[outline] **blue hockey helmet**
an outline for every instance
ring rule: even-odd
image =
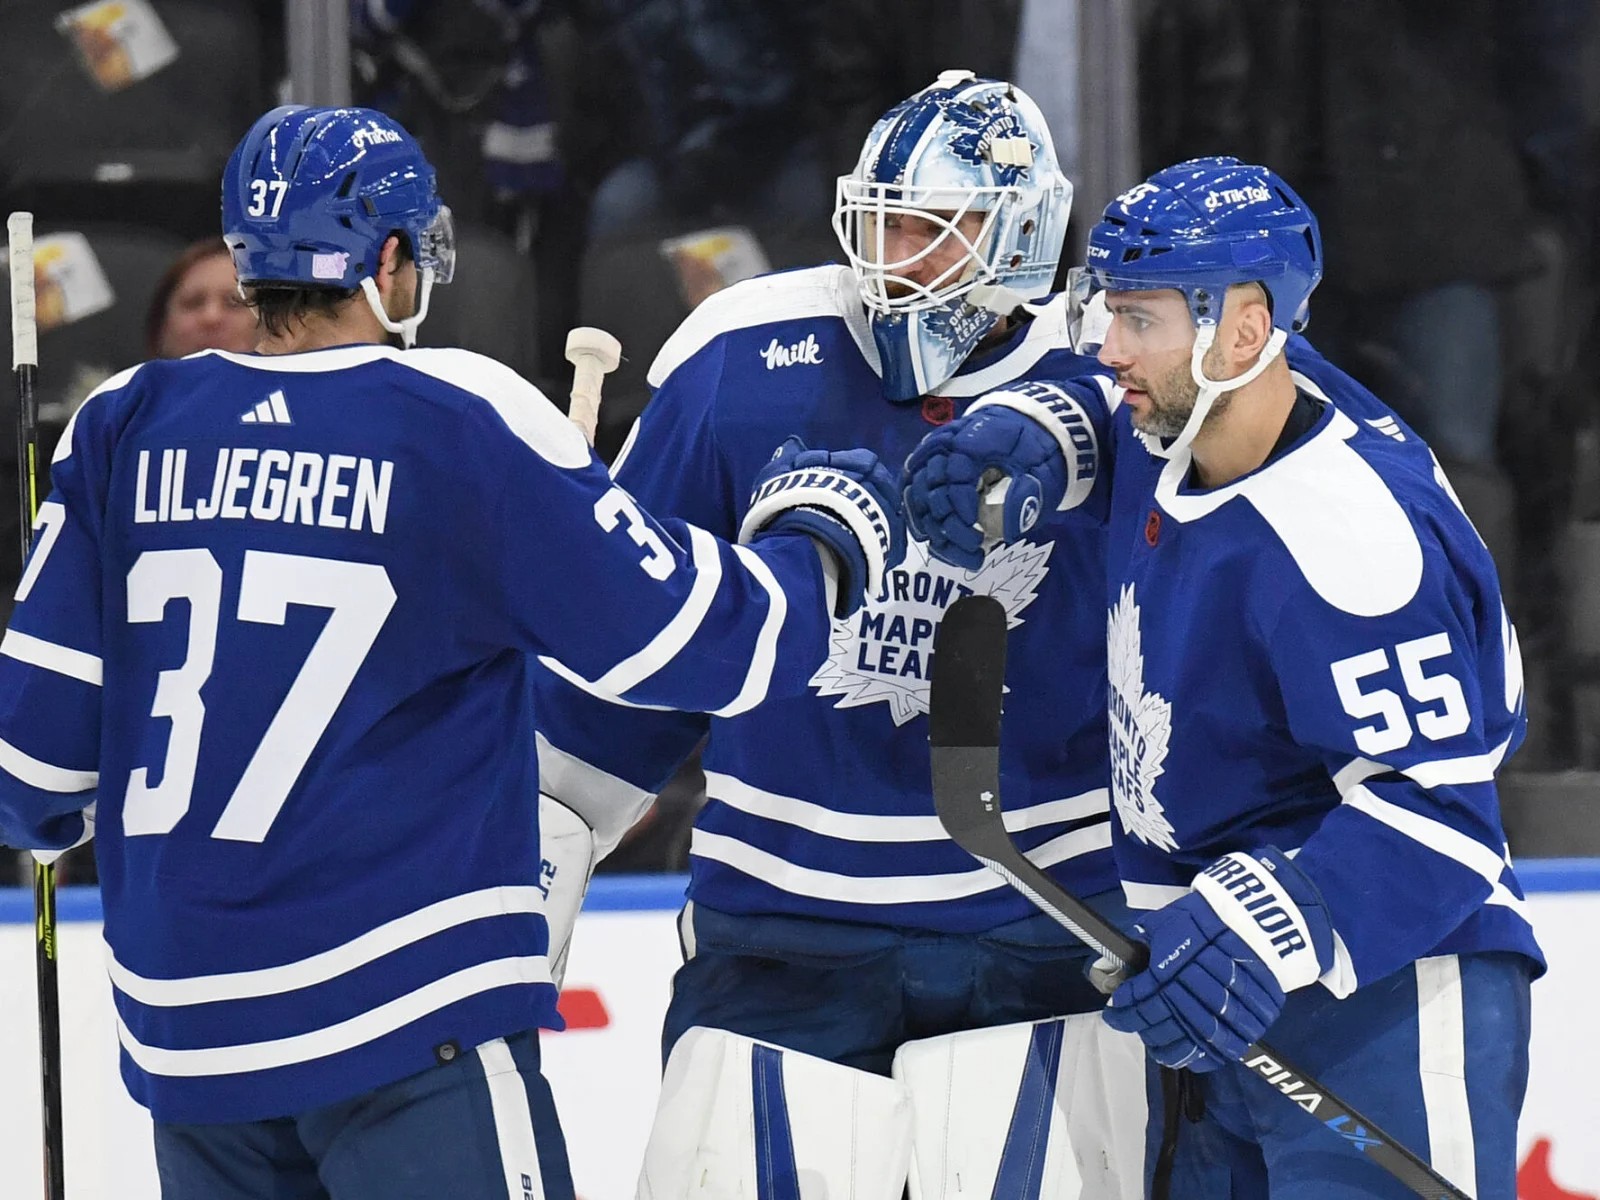
[[[978,78],[968,71],[946,71],[931,85],[889,110],[872,128],[852,173],[838,179],[834,229],[858,282],[880,353],[886,395],[895,400],[913,400],[948,380],[1005,311],[1049,293],[1066,233],[1073,187],[1060,171],[1048,128],[1036,104],[1012,83]],[[918,252],[897,261],[887,261],[884,230],[901,214],[927,220],[936,232]],[[962,251],[952,265],[928,282],[913,280],[902,274],[945,245]],[[982,213],[976,230],[962,230],[962,217]]]
[[[405,335],[408,345],[424,316],[432,284],[451,281],[456,253],[450,213],[438,196],[435,172],[412,137],[397,121],[369,108],[318,108],[292,105],[275,108],[257,120],[234,151],[224,171],[222,186],[222,230],[241,285],[291,285],[365,290],[384,326]],[[422,278],[416,316],[392,323],[377,303],[373,280],[384,241],[393,233],[404,234]]]
[[[1088,236],[1087,265],[1098,288],[1120,291],[1176,290],[1184,294],[1197,327],[1216,323],[1228,286],[1257,282],[1268,292],[1275,328],[1297,333],[1308,321],[1309,297],[1323,275],[1322,250],[1317,219],[1302,199],[1274,171],[1227,156],[1189,160],[1158,172],[1112,201]]]

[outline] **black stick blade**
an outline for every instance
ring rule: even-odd
[[[958,598],[945,612],[936,631],[930,691],[929,740],[934,747],[973,746],[999,747],[1004,682],[1007,621],[1004,605],[990,596],[971,595]]]

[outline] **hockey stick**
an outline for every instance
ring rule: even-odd
[[[1148,961],[1148,947],[1131,939],[1059,885],[1016,848],[1005,828],[999,789],[999,741],[1005,661],[1007,617],[1003,605],[989,596],[960,597],[947,609],[936,631],[929,714],[933,796],[938,818],[951,838],[1092,948],[1124,965],[1129,973],[1142,972]],[[1248,1046],[1240,1062],[1425,1200],[1468,1200],[1467,1196],[1396,1140],[1263,1042]]]
[[[565,347],[565,357],[574,365],[574,380],[570,395],[568,416],[584,433],[588,441],[593,445],[597,429],[601,387],[604,375],[615,369],[620,361],[620,343],[612,334],[594,327],[576,327],[569,331]]]
[[[17,394],[17,460],[22,559],[25,564],[32,545],[33,525],[39,509],[39,484],[36,381],[37,355],[32,212],[13,212],[7,221],[14,374]],[[46,1200],[64,1200],[59,982],[58,977],[55,866],[34,861],[34,893],[36,924],[36,981],[39,1019]]]

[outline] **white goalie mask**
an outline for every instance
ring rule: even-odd
[[[916,399],[947,381],[1003,314],[1022,301],[1043,298],[1050,290],[1065,238],[1073,188],[1058,167],[1049,131],[1035,103],[1013,85],[953,70],[884,115],[872,128],[853,173],[839,178],[833,228],[857,278],[880,354],[885,395],[896,402]],[[912,239],[896,233],[909,219],[924,236]]]

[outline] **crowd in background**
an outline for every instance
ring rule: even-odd
[[[1331,280],[1313,298],[1312,341],[1391,402],[1429,440],[1501,567],[1527,666],[1532,730],[1517,770],[1600,769],[1600,217],[1595,184],[1600,121],[1600,19],[1591,0],[1142,0],[1138,25],[1140,173],[1198,154],[1226,153],[1269,164],[1301,191],[1321,219]],[[1019,81],[1048,114],[1069,176],[1080,134],[1072,0],[829,0],[787,5],[748,0],[352,0],[353,99],[389,111],[420,138],[459,224],[458,282],[437,292],[421,343],[461,345],[499,357],[563,400],[565,332],[575,324],[601,325],[622,339],[626,361],[609,381],[597,447],[609,459],[649,396],[644,373],[659,346],[700,298],[747,275],[838,258],[829,223],[834,188],[876,115],[950,66]],[[172,44],[65,20],[66,2],[13,0],[0,19],[16,67],[0,78],[0,201],[38,213],[43,274],[59,286],[41,293],[41,402],[47,445],[97,382],[140,359],[252,344],[251,314],[237,303],[217,232],[216,177],[239,132],[285,88],[283,0],[145,0]],[[698,790],[689,772],[607,865],[619,870],[681,869]],[[0,617],[17,577],[15,505],[0,504]],[[15,494],[10,435],[0,459],[5,495]],[[93,864],[80,855],[62,867],[65,881],[88,878]]]

